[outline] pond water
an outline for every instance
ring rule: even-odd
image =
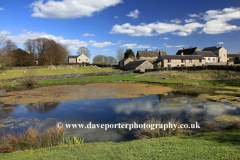
[[[201,129],[194,129],[200,131],[212,131],[220,128],[215,126],[219,122],[214,118],[224,116],[233,116],[240,117],[240,107],[232,105],[229,103],[225,103],[206,101],[202,101],[190,96],[173,94],[172,92],[162,94],[143,96],[131,98],[115,98],[93,99],[76,100],[72,101],[66,101],[59,103],[40,103],[10,106],[2,104],[0,106],[0,134],[5,135],[11,132],[17,133],[25,130],[30,126],[36,127],[40,132],[56,126],[57,122],[61,122],[64,124],[83,124],[87,125],[90,121],[93,124],[112,124],[125,123],[132,124],[135,122],[139,124],[143,124],[147,120],[153,117],[167,120],[174,117],[174,118],[181,119],[183,123],[189,124],[199,122]],[[80,138],[84,138],[85,142],[113,141],[115,142],[126,141],[135,139],[134,134],[134,129],[130,131],[127,129],[110,129],[106,130],[102,129],[81,129],[66,129],[69,136],[76,136]]]

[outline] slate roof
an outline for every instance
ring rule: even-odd
[[[164,59],[205,59],[200,55],[182,55],[184,56],[178,55],[162,55],[161,57]]]
[[[130,69],[128,68],[132,69],[135,69],[139,66],[145,62],[146,62],[146,60],[143,60],[139,61],[133,61],[128,63],[123,67]]]
[[[223,47],[214,46],[212,47],[207,47],[202,50],[203,51],[218,51]]]
[[[141,56],[146,57],[158,57],[160,54],[160,52],[163,54],[161,55],[167,55],[166,51],[142,51],[137,51],[137,53],[136,57],[140,56],[139,57]]]
[[[123,62],[129,58],[124,58],[119,61],[119,62]]]
[[[195,51],[196,54],[197,52],[197,54],[202,56],[203,57],[219,57],[211,51]]]
[[[199,51],[201,50],[197,47],[193,47],[195,48],[190,48],[179,50],[178,51],[176,54],[177,55],[181,55],[182,51],[183,53],[183,55],[192,55],[195,51]]]
[[[76,58],[80,56],[78,56],[68,56],[68,58]]]

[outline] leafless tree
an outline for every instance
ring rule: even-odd
[[[118,48],[117,51],[117,56],[116,54],[117,60],[118,61],[119,61],[124,58],[124,50],[122,48]]]
[[[6,42],[3,46],[2,50],[0,51],[2,52],[1,56],[2,56],[1,60],[8,66],[14,66],[13,57],[12,51],[17,49],[17,45],[11,40],[9,39],[7,40],[6,41]]]
[[[87,56],[89,59],[91,56],[91,54],[89,49],[85,47],[81,47],[79,48],[77,53],[80,55],[83,54]]]

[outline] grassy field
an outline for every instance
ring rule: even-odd
[[[91,143],[87,143],[79,145],[63,145],[55,147],[44,148],[36,150],[20,151],[12,153],[0,154],[0,159],[17,159],[21,160],[34,159],[98,159],[164,159],[240,159],[240,130],[233,130],[231,131],[223,131],[204,133],[197,134],[192,136],[170,137],[155,138],[151,139],[143,140],[138,140],[126,142],[117,143],[109,142]]]
[[[71,68],[69,67],[59,67],[61,68],[55,67],[56,69],[45,68],[28,69],[25,74],[28,72],[31,72],[38,76],[45,75],[51,75],[66,74],[70,74],[87,73],[105,72],[108,72],[119,71],[119,69],[114,69],[110,67],[106,68],[102,68],[95,66],[92,69],[91,66],[80,67],[76,66]],[[6,70],[2,72],[6,75],[4,76],[0,75],[0,79],[10,78],[23,77],[24,77],[24,73],[25,69],[16,69],[12,70]],[[74,70],[76,69],[77,71]],[[99,68],[101,69],[98,69]]]

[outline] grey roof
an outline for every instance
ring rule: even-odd
[[[240,55],[238,54],[227,54],[227,57],[232,58],[234,58]]]
[[[216,46],[212,46],[214,47],[207,47],[202,50],[203,51],[218,51],[223,47]]]
[[[192,55],[195,51],[199,51],[201,50],[197,47],[193,47],[195,48],[190,48],[179,50],[178,51],[176,54],[177,55],[181,55],[182,51],[183,53],[183,55]]]
[[[68,56],[68,58],[77,58],[79,56]]]
[[[137,53],[136,58],[137,56],[152,57],[156,57],[160,55],[160,52],[163,54],[161,55],[167,55],[166,51],[141,51],[137,51]]]
[[[131,60],[130,56],[129,58],[124,58],[118,62],[123,62],[130,58]]]
[[[205,59],[200,55],[182,55],[184,56],[178,55],[162,55],[161,57],[164,59]]]
[[[195,51],[195,53],[202,56],[203,57],[219,57],[216,55],[211,51]]]
[[[155,65],[159,63],[160,62],[162,61],[160,60],[155,60],[157,61],[153,62],[153,65]]]
[[[135,69],[139,66],[145,62],[146,62],[146,60],[143,60],[139,61],[133,61],[128,63],[123,67],[130,69]]]

